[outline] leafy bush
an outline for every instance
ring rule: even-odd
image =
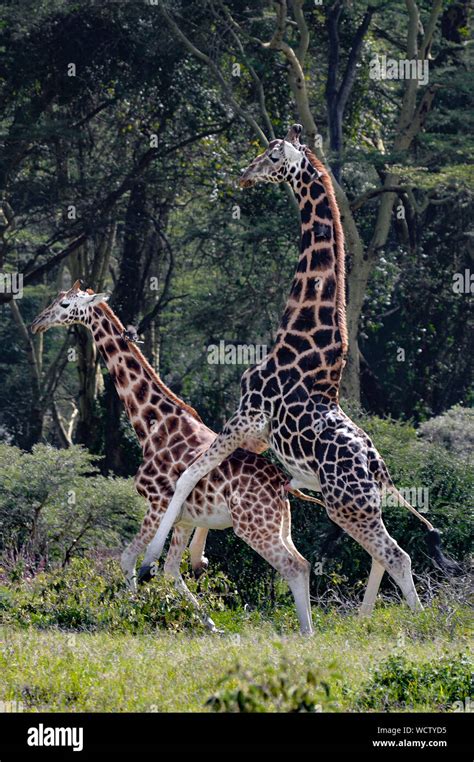
[[[257,677],[248,671],[244,671],[239,664],[228,671],[218,683],[222,688],[207,700],[206,705],[216,712],[257,713],[272,711],[291,713],[314,712],[327,711],[335,708],[335,703],[330,700],[331,691],[329,683],[319,674],[312,670],[306,671],[300,681],[295,682],[289,675],[288,663],[283,658],[278,665],[266,664],[261,676]]]
[[[11,566],[18,557],[20,567],[30,565],[32,572],[49,561],[67,564],[72,557],[96,546],[114,547],[121,544],[124,538],[131,537],[137,530],[146,505],[136,492],[132,480],[99,476],[93,464],[93,456],[80,446],[74,446],[68,449],[58,449],[38,443],[30,453],[12,446],[0,443],[0,551],[6,551]]]
[[[460,405],[455,405],[444,413],[425,422],[420,425],[420,434],[428,441],[441,445],[457,456],[465,460],[472,460],[474,452],[474,409],[465,408]]]
[[[378,665],[373,675],[360,692],[356,701],[356,707],[360,710],[392,711],[413,709],[414,705],[425,705],[430,707],[430,711],[442,711],[452,708],[455,702],[464,702],[472,693],[473,688],[472,677],[473,664],[466,654],[460,654],[456,657],[446,656],[424,663],[411,662],[401,655],[392,655]]]
[[[199,629],[201,624],[193,606],[176,591],[173,581],[160,575],[133,595],[126,589],[122,573],[117,562],[110,559],[100,566],[93,564],[89,559],[73,559],[67,568],[38,574],[33,580],[26,580],[0,587],[0,623],[28,627],[46,628],[55,627],[72,631],[103,631],[137,634],[153,632],[156,628],[165,628],[174,630]],[[207,575],[204,581],[187,580],[188,585],[197,596],[205,596],[205,607],[217,610],[223,607],[223,602],[230,589],[228,581],[220,573],[211,578]]]

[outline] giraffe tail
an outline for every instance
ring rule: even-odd
[[[442,547],[440,530],[436,529],[430,521],[413,507],[401,494],[393,483],[386,486],[387,491],[396,497],[400,504],[406,508],[424,523],[428,530],[426,538],[429,554],[435,566],[449,576],[457,576],[463,573],[461,566],[454,560],[448,557],[444,554]]]
[[[286,489],[287,492],[300,499],[306,501],[319,505],[325,508],[326,507],[324,502],[318,499],[311,496],[307,495],[299,490],[299,489],[288,486]]]

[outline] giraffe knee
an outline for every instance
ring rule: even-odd
[[[299,577],[309,578],[311,570],[311,565],[305,558],[290,557],[286,562],[280,572],[286,581],[291,581]]]
[[[164,575],[175,579],[180,576],[180,563],[181,557],[178,561],[174,558],[167,558],[164,563],[163,570]]]
[[[393,576],[401,578],[411,578],[411,558],[408,553],[397,545],[394,547],[388,548],[385,553],[382,562],[389,573]]]

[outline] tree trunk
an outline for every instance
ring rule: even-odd
[[[140,290],[143,265],[144,243],[147,239],[149,226],[147,215],[147,187],[145,181],[139,181],[132,188],[126,214],[123,251],[120,263],[119,275],[111,304],[120,316],[121,320],[125,326],[136,323],[141,306],[141,295]],[[127,445],[122,434],[121,418],[123,411],[123,407],[110,376],[107,374],[105,381],[105,390],[103,399],[105,419],[104,432],[105,457],[103,463],[104,472],[111,470],[118,475],[128,475],[132,472],[127,451]]]

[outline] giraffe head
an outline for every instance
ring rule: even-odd
[[[81,290],[79,279],[68,291],[61,291],[51,304],[42,311],[35,319],[31,325],[31,330],[33,334],[43,332],[54,326],[65,325],[84,322],[90,310],[96,305],[107,300],[108,296],[103,293],[97,294],[89,289],[86,291]]]
[[[272,140],[265,151],[254,159],[249,166],[241,171],[240,186],[244,188],[250,187],[259,182],[267,182],[278,183],[286,181],[293,183],[306,161],[305,148],[300,142],[302,128],[301,124],[293,124],[284,139]]]

